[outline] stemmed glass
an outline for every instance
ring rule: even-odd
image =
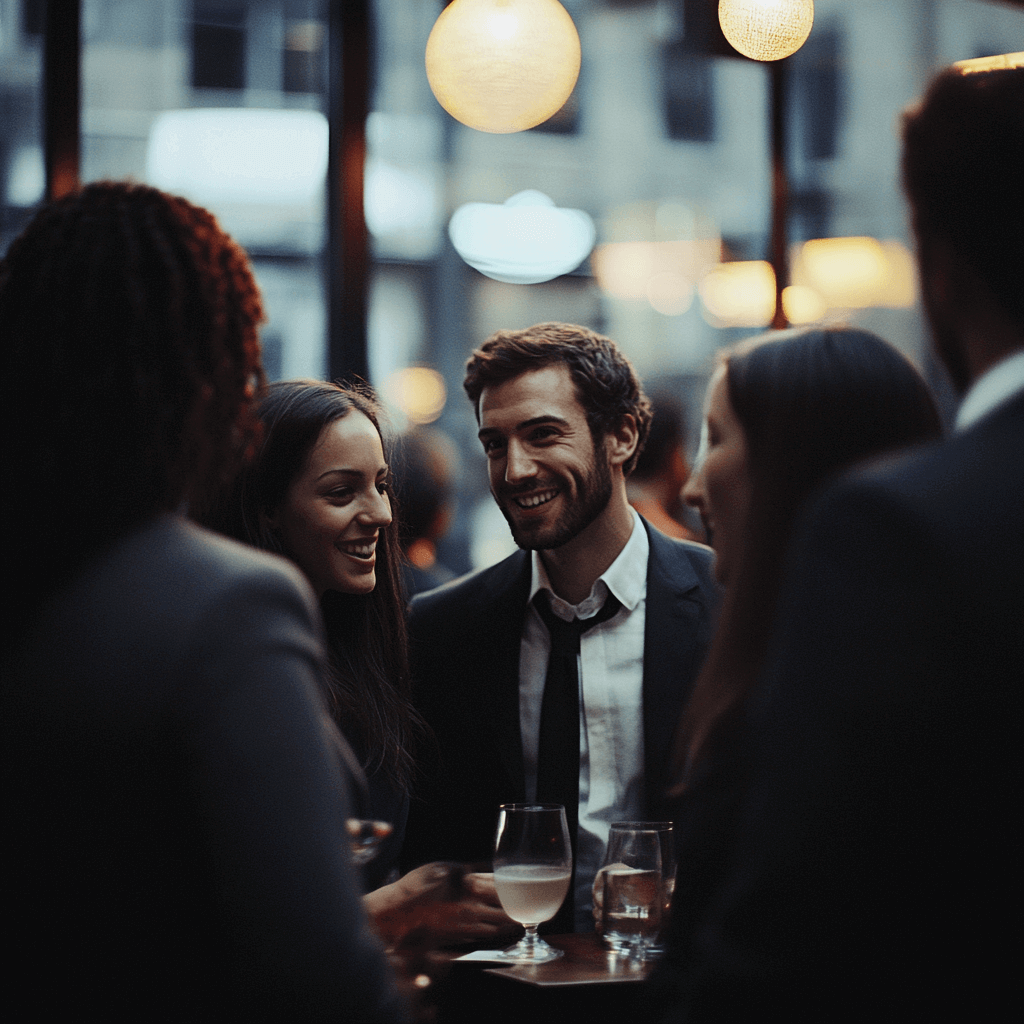
[[[494,860],[494,880],[499,899],[508,916],[525,927],[525,935],[518,943],[499,954],[501,959],[530,964],[544,963],[562,956],[564,951],[553,948],[536,934],[539,924],[549,920],[557,913],[567,893],[572,873],[572,856],[565,811],[562,805],[540,804],[505,804],[500,807]]]

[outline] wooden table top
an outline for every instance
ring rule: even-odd
[[[593,933],[544,936],[549,945],[565,950],[564,956],[544,964],[532,965],[515,964],[505,967],[486,968],[486,973],[542,988],[605,984],[635,983],[643,981],[653,970],[655,964],[650,961],[637,961],[613,953],[604,946],[600,936]]]

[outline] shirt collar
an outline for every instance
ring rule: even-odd
[[[964,431],[999,406],[1024,389],[1024,349],[999,361],[976,380],[967,393],[957,413],[955,426],[957,431]]]
[[[574,617],[582,619],[590,618],[600,610],[608,593],[613,593],[623,606],[632,611],[646,595],[647,566],[649,554],[649,541],[646,530],[635,510],[631,509],[633,527],[626,544],[613,562],[594,584],[588,597],[577,605],[571,605],[553,593],[539,550],[531,551],[531,584],[528,600],[532,601],[537,592],[546,589],[552,592],[552,610],[568,622]]]

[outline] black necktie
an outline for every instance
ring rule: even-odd
[[[586,619],[563,620],[551,610],[548,591],[539,591],[533,601],[548,629],[551,645],[541,708],[537,768],[537,802],[542,803],[557,803],[565,806],[575,871],[579,801],[579,764],[580,728],[578,658],[582,633],[613,616],[622,605],[610,591],[598,614]],[[554,933],[573,930],[573,882],[560,912],[545,930]]]

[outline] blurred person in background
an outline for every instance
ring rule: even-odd
[[[652,420],[649,434],[632,473],[627,480],[627,496],[630,503],[651,525],[667,535],[680,539],[701,541],[705,539],[683,521],[685,513],[681,492],[691,473],[686,453],[685,414],[680,404],[667,394],[659,394],[652,399]]]
[[[378,403],[370,387],[294,379],[270,384],[256,406],[264,436],[253,458],[203,519],[234,538],[290,558],[307,577],[320,603],[330,663],[324,692],[334,721],[353,748],[367,776],[370,798],[368,817],[388,823],[393,828],[363,872],[367,909],[381,934],[393,941],[422,914],[429,914],[438,941],[489,940],[513,926],[499,906],[491,875],[465,872],[453,864],[429,863],[399,878],[397,868],[416,770],[416,757],[427,738],[422,719],[412,706],[398,525],[392,492],[392,468],[386,455]]]
[[[0,263],[0,333],[4,356],[5,585],[15,597],[3,657],[4,820],[10,837],[4,919],[15,941],[7,957],[10,996],[29,1016],[94,1016],[108,1020],[404,1020],[407,1014],[381,947],[369,933],[348,846],[346,819],[358,807],[362,774],[320,700],[323,659],[317,611],[307,584],[294,567],[198,528],[181,513],[188,502],[229,477],[260,437],[252,400],[262,377],[257,329],[263,313],[246,256],[205,210],[145,186],[100,182],[42,208]]]
[[[453,514],[455,453],[450,438],[434,428],[418,427],[404,432],[395,447],[396,456],[395,479],[401,509],[399,536],[405,558],[403,569],[407,597],[437,587],[455,577],[455,573],[438,560],[438,543],[447,531]]]

